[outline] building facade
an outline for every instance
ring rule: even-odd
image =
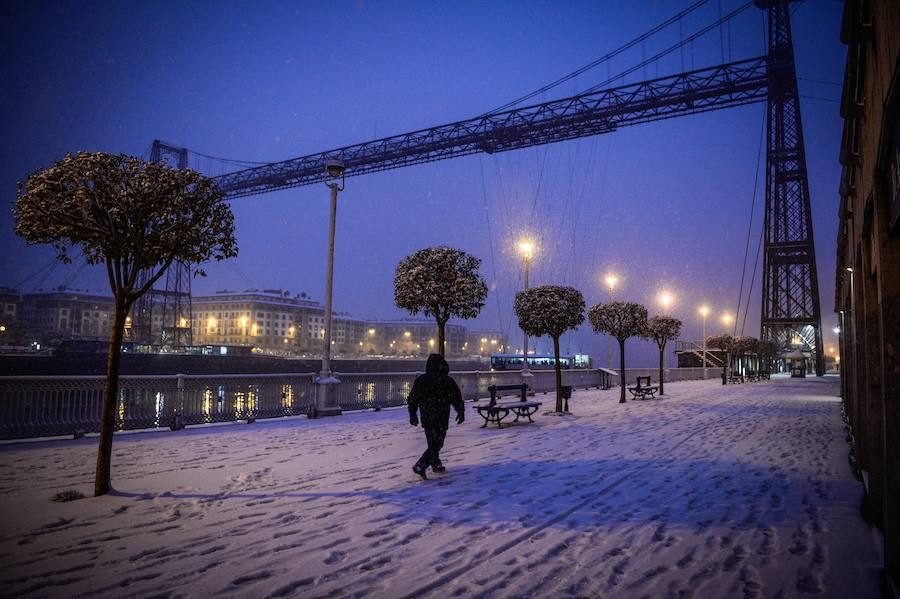
[[[20,313],[21,297],[18,290],[5,287],[0,287],[0,323],[7,324],[7,321],[14,321],[18,320]]]
[[[56,337],[76,339],[89,339],[104,340],[109,338],[113,321],[114,302],[112,297],[78,290],[59,289],[53,291],[24,294],[21,300],[21,322],[27,329],[36,333]]]
[[[303,294],[293,295],[283,290],[249,290],[245,291],[221,291],[213,294],[193,297],[191,323],[184,319],[178,326],[191,328],[193,346],[246,346],[267,354],[316,357],[321,356],[325,329],[324,306]],[[23,326],[36,333],[63,339],[108,340],[112,325],[114,304],[112,297],[65,289],[20,295],[14,290],[0,289],[0,316],[19,317]],[[437,324],[429,319],[369,320],[356,318],[344,313],[335,313],[332,318],[332,356],[337,357],[381,356],[390,357],[423,357],[437,350]],[[481,330],[473,338],[464,325],[447,324],[445,328],[445,355],[456,357],[501,353],[507,349],[506,337],[497,331]],[[162,326],[161,311],[153,313],[153,325],[158,329]],[[130,341],[131,316],[126,321],[125,338]]]
[[[508,348],[508,338],[506,334],[500,331],[489,329],[470,330],[468,337],[467,355],[485,357],[489,357],[494,354],[511,353],[513,348]]]
[[[855,459],[865,491],[864,510],[868,518],[884,532],[885,582],[897,597],[900,578],[900,3],[895,0],[845,0],[841,36],[848,49],[841,108],[844,125],[840,160],[843,169],[841,178],[835,303],[839,318],[842,397],[851,429]]]
[[[400,319],[398,320],[371,320],[366,322],[364,353],[371,356],[414,356],[419,357],[438,352],[437,342],[438,334],[437,325],[434,320],[414,319]],[[445,356],[464,356],[469,349],[467,328],[461,325],[448,323],[445,327]]]
[[[252,290],[241,292],[223,291],[207,296],[196,296],[192,299],[193,311],[193,339],[195,345],[251,345],[266,353],[281,355],[321,355],[325,324],[324,309],[319,302],[309,299],[304,294],[291,296],[289,292],[281,290]],[[366,322],[344,314],[334,314],[332,320],[332,351],[335,356],[362,354]]]

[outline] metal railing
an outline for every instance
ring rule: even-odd
[[[168,427],[174,430],[189,425],[308,414],[315,401],[314,373],[293,374],[120,376],[115,428],[122,430]],[[0,439],[10,439],[64,435],[79,435],[99,431],[105,380],[104,376],[0,376]],[[337,404],[344,410],[360,410],[404,405],[417,372],[398,373],[336,373],[341,382],[336,389]],[[466,401],[488,397],[488,385],[522,383],[520,371],[452,373]],[[563,370],[561,383],[578,388],[608,388],[615,383],[616,373],[604,369],[588,370]],[[551,371],[533,371],[528,381],[531,392],[544,393],[555,390],[555,374]]]
[[[693,380],[714,379],[718,379],[721,373],[721,368],[697,368],[670,368],[664,370],[665,382],[672,382]],[[659,368],[625,368],[625,381],[627,385],[632,385],[636,383],[636,377],[641,376],[650,376],[652,381],[657,381],[659,374]],[[618,385],[618,376],[613,384]]]
[[[127,430],[167,427],[177,430],[187,425],[259,419],[308,414],[315,402],[314,373],[289,374],[121,376],[116,413],[116,430]],[[104,376],[0,376],[0,440],[98,432],[105,380]],[[336,373],[341,382],[336,388],[337,404],[347,411],[399,406],[404,404],[418,372],[395,373]],[[521,383],[521,371],[474,372],[453,372],[465,400],[487,398],[489,386]],[[562,383],[577,388],[608,388],[619,385],[619,372],[602,369],[562,371]],[[719,368],[674,368],[665,370],[666,382],[719,377]],[[532,370],[528,383],[532,393],[547,393],[555,390],[555,376],[553,370]],[[639,376],[659,377],[657,368],[627,368],[624,381],[630,385]]]

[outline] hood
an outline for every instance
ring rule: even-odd
[[[426,374],[432,374],[447,375],[449,372],[449,366],[445,359],[439,354],[430,354],[427,360],[426,367]]]

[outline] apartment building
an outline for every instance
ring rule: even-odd
[[[206,296],[196,296],[192,299],[193,311],[193,340],[195,345],[215,344],[232,345],[251,345],[269,353],[309,355],[321,353],[325,327],[324,309],[319,302],[310,299],[304,294],[292,295],[283,289],[236,291],[222,291]],[[362,353],[365,325],[364,321],[340,314],[333,315],[332,347],[335,355],[358,355]]]
[[[52,291],[23,294],[21,298],[21,322],[29,330],[50,335],[78,339],[108,339],[112,326],[114,310],[113,297],[85,291],[61,288]]]
[[[835,305],[839,318],[842,395],[854,442],[853,451],[865,493],[863,509],[868,519],[883,532],[884,552],[885,596],[900,596],[900,431],[897,426],[900,421],[900,4],[895,0],[845,0],[841,38],[848,48],[841,107],[844,125],[840,159],[843,170],[841,179]]]

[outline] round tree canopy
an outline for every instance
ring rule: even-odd
[[[557,339],[567,330],[577,328],[584,320],[585,301],[580,291],[572,287],[555,285],[543,285],[517,293],[515,300],[515,310],[521,329],[530,336],[538,336],[549,335]]]

